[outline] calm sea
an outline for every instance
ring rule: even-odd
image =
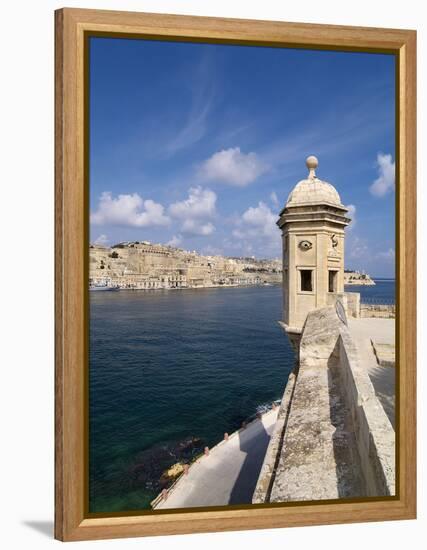
[[[376,286],[364,286],[354,285],[346,286],[344,290],[351,292],[359,292],[361,295],[361,302],[375,302],[388,304],[395,303],[395,279],[375,279]]]
[[[281,286],[260,287],[203,289],[174,291],[147,291],[91,292],[90,297],[90,507],[92,512],[136,510],[149,507],[149,502],[160,491],[158,480],[163,470],[181,458],[188,459],[202,450],[204,445],[212,446],[223,438],[224,432],[232,432],[241,426],[242,421],[254,414],[259,406],[281,398],[289,372],[293,369],[294,357],[287,339],[277,322],[281,317]]]
[[[180,459],[189,461],[201,451],[205,445],[212,446],[222,439],[224,432],[233,432],[261,406],[281,398],[288,376],[294,365],[294,356],[287,338],[277,323],[281,316],[282,291],[280,286],[204,289],[175,291],[140,291],[90,292],[90,510],[96,513],[145,509],[162,488],[161,473]],[[394,281],[379,281],[375,287],[352,287],[348,289],[373,297],[394,298]]]

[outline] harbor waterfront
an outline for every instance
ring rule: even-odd
[[[225,432],[231,433],[256,412],[258,406],[280,399],[288,375],[294,366],[294,355],[277,322],[281,314],[281,285],[269,286],[201,289],[176,292],[170,290],[102,292],[90,293],[90,511],[95,512],[149,509],[149,503],[161,489],[159,480],[163,472],[181,459],[190,460],[206,446],[212,447],[222,439]]]
[[[149,509],[151,500],[161,491],[160,478],[165,470],[180,460],[190,461],[207,446],[211,447],[222,439],[225,432],[232,433],[261,406],[280,398],[288,376],[294,365],[294,355],[277,322],[280,318],[282,286],[269,286],[199,289],[176,292],[164,290],[90,293],[90,512]],[[375,279],[376,285],[351,289],[361,293],[361,300],[372,299],[394,302],[395,281]]]
[[[123,289],[144,290],[153,290],[207,288],[226,286],[240,286],[281,283],[282,265],[280,259],[257,259],[253,257],[230,257],[218,255],[208,256],[162,244],[156,244],[146,241],[120,242],[110,247],[91,244],[89,248],[89,278],[90,290],[107,290],[114,287]]]

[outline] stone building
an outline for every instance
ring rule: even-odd
[[[309,173],[307,178],[300,181],[291,192],[277,222],[282,232],[283,254],[283,320],[286,330],[292,341],[297,342],[308,313],[314,309],[334,304],[338,294],[344,293],[344,253],[345,227],[351,222],[347,215],[347,210],[341,202],[339,194],[332,185],[317,178],[315,170],[319,164],[315,156],[309,156],[306,162]]]
[[[388,309],[380,320],[378,307],[363,314],[359,293],[344,292],[344,252],[345,228],[350,222],[338,193],[332,185],[317,178],[315,172],[319,161],[314,157],[307,157],[308,178],[299,182],[290,194],[278,222],[283,238],[283,327],[296,351],[298,359],[286,385],[274,430],[268,446],[252,501],[258,503],[387,496],[395,494],[394,370],[394,322]],[[381,349],[385,353],[381,361]]]
[[[279,260],[259,260],[243,258],[236,259],[219,256],[206,256],[165,245],[155,244],[145,241],[121,242],[109,248],[91,243],[89,251],[89,282],[92,286],[108,284],[124,289],[147,290],[190,288],[199,288],[217,286],[233,286],[280,282],[281,278],[281,268]]]
[[[317,158],[308,157],[309,177],[299,182],[290,194],[278,222],[283,238],[283,326],[298,355],[294,368],[287,379],[280,404],[237,431],[203,455],[166,491],[153,500],[152,507],[158,509],[252,503],[256,504],[346,499],[392,496],[396,494],[395,442],[394,313],[388,306],[372,305],[368,308],[360,306],[360,294],[344,291],[344,252],[345,228],[350,222],[339,195],[332,185],[316,177]],[[245,262],[244,272],[263,274],[264,266],[260,263],[253,265]],[[275,363],[271,369],[284,366]]]

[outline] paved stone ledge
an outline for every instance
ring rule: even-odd
[[[395,494],[395,436],[393,428],[378,399],[366,368],[360,365],[357,350],[348,328],[337,316],[333,306],[313,311],[308,315],[300,343],[300,363],[297,377],[290,380],[286,388],[276,427],[271,439],[253,498],[253,503],[313,500],[391,495]]]
[[[379,365],[385,367],[395,367],[395,345],[388,343],[382,343],[375,341],[371,338],[371,344]]]
[[[151,503],[152,509],[168,509],[205,506],[218,506],[230,504],[249,504],[251,500],[272,432],[274,428],[279,408],[265,413],[242,428],[229,435],[228,439],[222,441],[210,449],[208,455],[202,455],[189,466],[187,474],[182,474],[164,494],[159,494]]]

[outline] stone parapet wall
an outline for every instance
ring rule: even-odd
[[[271,437],[265,458],[262,465],[252,502],[256,504],[268,502],[274,477],[277,458],[283,442],[283,436],[285,432],[287,420],[290,412],[290,405],[292,401],[293,391],[295,387],[296,377],[296,372],[292,372],[289,376],[285,391],[280,406],[274,430]]]
[[[309,313],[301,338],[299,368],[290,379],[286,387],[276,427],[270,442],[253,498],[253,503],[316,500],[355,497],[394,495],[395,490],[395,466],[394,461],[395,433],[376,395],[366,369],[359,364],[357,351],[348,328],[338,317],[334,307],[325,307]]]
[[[360,293],[354,292],[345,292],[341,293],[334,293],[328,294],[327,301],[327,306],[335,306],[336,302],[339,301],[341,302],[348,317],[359,318],[360,316]]]
[[[346,299],[346,312],[349,317],[360,318],[360,293],[354,292],[345,292],[344,295]]]
[[[346,399],[352,418],[355,431],[355,439],[364,477],[366,492],[367,496],[395,495],[395,433],[389,420],[376,394],[367,370],[359,364],[357,352],[349,331],[346,329],[341,331],[339,338],[339,360]]]
[[[394,304],[364,304],[362,303],[360,307],[360,317],[365,318],[369,317],[378,318],[395,318],[395,309],[396,309]]]

